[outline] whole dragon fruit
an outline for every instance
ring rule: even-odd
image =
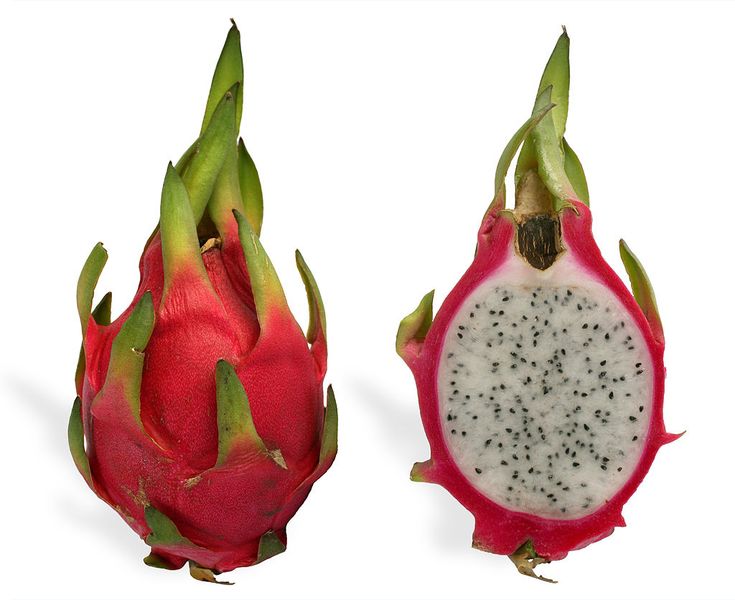
[[[620,252],[632,284],[633,296],[602,257],[592,235],[587,185],[579,160],[564,138],[569,86],[568,38],[565,31],[560,37],[543,75],[533,114],[509,142],[500,159],[495,178],[495,196],[481,223],[474,261],[442,305],[432,323],[432,292],[424,297],[415,311],[400,322],[396,349],[415,375],[423,424],[431,446],[431,459],[413,466],[412,480],[441,484],[475,516],[474,548],[510,556],[521,573],[536,577],[533,568],[610,535],[615,527],[624,526],[621,509],[647,473],[660,446],[679,437],[665,431],[662,415],[664,386],[664,337],[653,291],[640,263],[621,239]],[[505,177],[510,163],[523,143],[517,165],[515,210],[505,210]]]
[[[76,296],[84,339],[76,379],[77,394],[69,424],[69,442],[74,461],[92,490],[113,508],[153,548],[145,563],[152,566],[179,569],[188,561],[193,577],[213,582],[217,573],[260,562],[286,549],[286,524],[305,500],[314,482],[333,464],[337,442],[337,411],[331,387],[324,406],[323,385],[327,359],[324,310],[315,279],[298,251],[295,259],[307,292],[311,321],[305,338],[289,309],[279,279],[259,239],[262,216],[262,196],[257,170],[237,133],[242,110],[242,62],[239,33],[233,22],[214,75],[200,136],[175,167],[169,164],[163,185],[159,226],[149,240],[140,261],[141,282],[130,307],[110,322],[110,293],[91,311],[94,288],[108,256],[100,243],[94,247],[82,270]]]

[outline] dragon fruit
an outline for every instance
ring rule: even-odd
[[[445,300],[432,322],[433,291],[422,299],[417,309],[401,322],[395,347],[416,378],[422,421],[431,447],[431,459],[414,465],[410,478],[442,485],[475,516],[474,548],[509,556],[521,573],[539,578],[532,569],[603,538],[625,524],[620,511],[648,471],[659,448],[678,437],[665,431],[662,415],[664,384],[664,337],[653,291],[641,264],[621,239],[620,253],[632,285],[632,295],[603,258],[592,236],[587,184],[580,162],[564,138],[569,90],[569,39],[565,31],[558,41],[543,74],[532,116],[511,139],[500,158],[495,177],[495,196],[480,225],[474,261]],[[505,209],[505,176],[518,149],[515,209]]]
[[[152,549],[145,561],[150,566],[179,569],[188,561],[192,576],[212,582],[218,573],[258,563],[286,549],[286,525],[308,495],[313,484],[331,465],[336,455],[337,415],[333,393],[329,387],[325,409],[323,387],[327,357],[325,312],[314,277],[298,251],[295,258],[307,292],[311,322],[305,337],[290,311],[279,280],[259,239],[262,217],[262,193],[256,168],[237,133],[242,110],[242,62],[239,33],[233,22],[214,75],[200,136],[175,167],[169,164],[163,185],[159,225],[148,241],[140,262],[140,283],[131,306],[112,322],[110,293],[91,311],[94,289],[108,255],[100,243],[93,248],[78,282],[77,298],[83,341],[76,381],[77,393],[68,427],[69,442],[74,461],[90,488],[121,515]]]

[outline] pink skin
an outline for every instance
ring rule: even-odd
[[[147,503],[166,515],[192,544],[153,548],[156,553],[176,569],[189,559],[218,572],[256,563],[260,536],[271,530],[286,544],[285,526],[309,493],[312,484],[332,463],[319,461],[324,412],[323,383],[326,345],[311,349],[286,305],[269,307],[269,336],[260,331],[245,264],[235,229],[228,234],[222,248],[212,248],[202,256],[211,286],[198,275],[185,272],[175,278],[164,298],[160,236],[156,235],[141,257],[141,282],[132,305],[109,326],[100,326],[90,317],[84,348],[87,358],[82,397],[82,415],[94,491],[120,514],[143,539],[150,533],[143,511]],[[234,367],[246,391],[255,427],[268,449],[281,451],[287,470],[253,447],[237,447],[222,466],[216,466],[218,447],[215,365],[222,357]],[[132,412],[122,385],[107,374],[112,342],[137,302],[147,290],[152,294],[157,319],[146,350],[140,397],[140,424]]]
[[[611,534],[614,528],[626,525],[620,511],[647,473],[659,448],[680,437],[666,432],[663,421],[663,403],[665,368],[663,362],[664,343],[663,336],[654,336],[650,325],[633,297],[621,280],[603,259],[591,233],[591,213],[586,205],[572,200],[575,210],[567,208],[560,213],[563,246],[577,264],[589,277],[602,283],[615,295],[629,313],[642,333],[650,351],[653,368],[653,392],[652,415],[642,455],[631,477],[610,501],[593,514],[574,520],[561,520],[542,518],[502,507],[477,491],[456,466],[445,442],[442,430],[437,388],[439,364],[447,329],[470,293],[480,284],[490,278],[514,253],[515,225],[511,217],[495,209],[488,212],[478,235],[477,254],[472,264],[441,306],[423,344],[411,340],[405,350],[406,361],[415,375],[423,423],[431,446],[431,460],[414,467],[414,476],[421,480],[441,484],[476,517],[473,544],[476,548],[499,554],[512,554],[530,539],[538,555],[551,560],[563,559],[569,551],[582,548]]]

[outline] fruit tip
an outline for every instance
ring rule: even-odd
[[[231,17],[230,20],[232,27],[231,28],[236,31],[240,31],[239,30],[236,23],[234,18]]]

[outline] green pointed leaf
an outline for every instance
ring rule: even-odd
[[[112,295],[109,291],[101,300],[92,312],[92,316],[97,324],[102,326],[106,326],[110,324],[111,316],[111,307]],[[82,391],[84,374],[86,367],[86,361],[84,353],[84,343],[82,343],[75,375],[75,381],[77,393],[81,395]]]
[[[151,567],[156,568],[168,570],[178,570],[180,567],[173,565],[167,560],[158,554],[152,551],[142,560],[146,565]]]
[[[232,218],[233,209],[243,213],[244,209],[241,194],[238,167],[237,147],[233,144],[229,149],[213,191],[212,195],[207,208],[209,214],[217,229],[222,233],[227,231]]]
[[[407,362],[411,359],[412,355],[409,349],[411,345],[415,343],[422,344],[428,332],[433,320],[433,303],[434,289],[423,297],[416,309],[402,320],[399,326],[396,339],[396,352]]]
[[[217,362],[216,373],[216,386],[218,437],[218,456],[216,465],[220,466],[226,463],[235,446],[242,444],[264,453],[269,453],[254,425],[247,395],[242,384],[239,379],[235,370],[226,360],[222,359]]]
[[[234,84],[243,82],[243,63],[240,42],[240,32],[233,20],[214,72],[207,103],[201,131],[204,132],[208,126],[219,102],[225,94]],[[242,112],[242,85],[239,85],[236,97],[236,131],[239,130]]]
[[[269,531],[261,536],[259,543],[257,558],[258,563],[262,562],[285,551],[286,547],[277,535],[273,531]]]
[[[68,426],[68,440],[69,446],[75,465],[84,478],[88,485],[94,490],[94,484],[92,478],[89,462],[85,448],[83,424],[81,414],[81,399],[77,396],[73,404]]]
[[[299,250],[295,252],[297,266],[306,290],[310,315],[307,333],[307,341],[312,345],[321,334],[326,344],[326,316],[322,298],[318,286],[312,273]]]
[[[161,197],[160,216],[160,228],[164,275],[164,289],[168,290],[172,282],[181,271],[195,272],[208,281],[205,268],[202,261],[196,226],[186,187],[174,167],[169,163],[164,181]]]
[[[83,391],[84,376],[86,368],[86,362],[84,350],[84,344],[82,343],[80,350],[76,369],[75,374],[75,387],[77,394],[81,395]]]
[[[589,192],[586,177],[579,158],[569,145],[565,138],[562,140],[564,156],[564,169],[575,191],[578,198],[589,207]]]
[[[570,74],[569,61],[569,38],[565,29],[559,38],[543,72],[537,93],[537,97],[551,85],[552,91],[550,102],[557,107],[553,112],[551,117],[558,142],[561,143],[565,131],[568,112]],[[531,142],[523,145],[516,167],[515,176],[516,184],[520,181],[527,171],[535,168],[537,164],[534,150]]]
[[[96,306],[92,312],[92,315],[96,323],[101,326],[108,326],[111,321],[111,310],[112,294],[111,292],[107,292]]]
[[[150,505],[145,507],[144,514],[147,526],[152,530],[145,538],[145,542],[150,546],[159,546],[163,547],[170,546],[186,546],[196,548],[198,547],[182,535],[173,521],[163,513]]]
[[[505,181],[510,165],[520,146],[526,139],[530,133],[554,106],[551,103],[534,111],[532,115],[516,132],[511,138],[504,149],[502,153],[496,168],[495,179],[495,195],[489,210],[497,208],[501,209],[505,208]]]
[[[155,317],[151,292],[146,292],[137,303],[113,341],[106,380],[100,395],[104,396],[105,389],[110,383],[121,385],[133,415],[137,422],[140,423],[140,390],[144,361],[143,354],[153,330]]]
[[[87,328],[92,306],[94,291],[102,271],[107,261],[108,255],[101,242],[94,246],[84,265],[78,280],[77,289],[77,305],[82,331],[82,336],[86,335]]]
[[[660,342],[664,343],[664,332],[657,305],[654,290],[645,270],[641,263],[622,239],[619,243],[620,255],[631,283],[633,295],[650,325],[654,337]]]
[[[238,144],[238,163],[239,183],[240,191],[244,208],[244,213],[256,234],[260,235],[263,217],[263,195],[259,176],[255,165],[241,137]]]
[[[199,223],[204,213],[227,155],[235,145],[237,136],[236,121],[235,98],[239,92],[239,84],[234,84],[224,95],[219,102],[206,129],[199,138],[196,149],[190,159],[182,178],[188,191],[195,223]]]
[[[557,41],[557,42],[544,70],[538,89],[539,93],[548,87],[552,86],[551,102],[557,107],[553,112],[551,117],[554,124],[554,128],[558,142],[562,141],[565,131],[568,113],[570,78],[569,50],[570,41],[565,28]]]
[[[410,473],[410,480],[416,482],[429,483],[433,482],[429,474],[433,465],[431,459],[426,461],[414,463]]]
[[[199,147],[199,139],[197,139],[182,155],[175,165],[175,168],[179,174],[183,177],[189,166],[192,159],[198,151]]]
[[[331,384],[327,389],[327,401],[321,443],[319,465],[324,465],[328,460],[330,465],[337,453],[338,433],[338,416],[336,400]]]
[[[564,158],[559,140],[557,140],[553,122],[550,117],[553,112],[543,118],[533,130],[531,136],[538,164],[538,173],[545,186],[554,197],[556,210],[560,209],[564,202],[577,198],[574,189],[566,174],[564,167]],[[548,105],[553,90],[549,87],[540,94],[537,100],[537,107]]]
[[[247,220],[240,212],[234,211],[238,226],[240,242],[244,253],[258,318],[261,328],[261,332],[267,329],[270,316],[271,309],[278,308],[288,310],[287,302],[279,279],[273,266],[260,241]]]

